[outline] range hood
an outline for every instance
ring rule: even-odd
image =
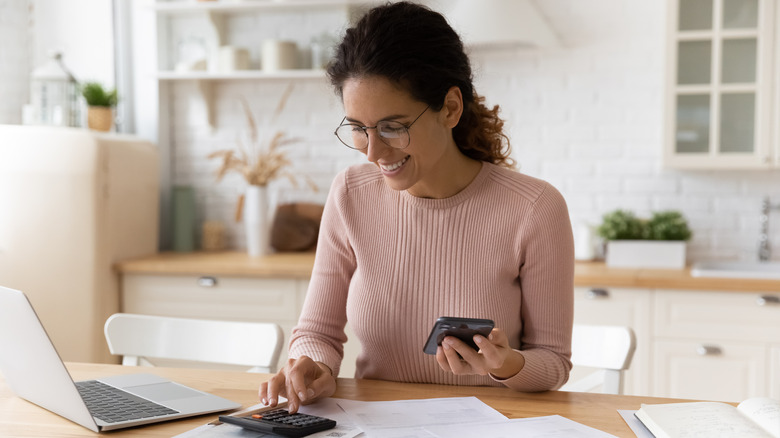
[[[467,46],[480,48],[503,47],[524,47],[543,48],[560,47],[560,41],[554,30],[540,11],[534,0],[440,0],[427,2],[429,6],[445,15],[450,23],[461,36]]]

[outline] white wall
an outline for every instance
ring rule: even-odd
[[[780,171],[678,171],[666,169],[661,164],[665,6],[663,1],[626,2],[622,0],[544,0],[537,3],[564,41],[564,48],[545,50],[514,49],[472,52],[478,90],[492,104],[500,104],[511,136],[514,154],[523,172],[546,179],[564,192],[573,222],[599,223],[602,214],[616,208],[628,208],[645,217],[654,210],[679,209],[688,217],[694,232],[689,258],[755,258],[761,196],[770,195],[780,202]],[[174,183],[195,185],[200,195],[202,218],[231,221],[235,200],[244,185],[235,174],[215,185],[212,174],[217,165],[202,158],[210,151],[230,145],[244,122],[235,99],[241,94],[249,98],[257,114],[270,115],[281,84],[280,83],[225,83],[217,87],[220,129],[210,135],[193,114],[194,87],[182,83],[175,87],[174,125],[171,131],[174,151]],[[331,134],[342,115],[340,104],[320,81],[301,81],[281,128],[308,139],[303,145],[289,148],[298,172],[311,174],[325,191],[337,169],[364,158],[340,145]],[[287,183],[281,181],[276,190],[283,199],[323,200],[325,195],[290,189]],[[772,242],[780,255],[780,215],[775,215]],[[230,226],[231,241],[240,248],[243,234],[239,225]]]
[[[479,84],[489,101],[501,104],[510,123],[515,153],[525,172],[548,180],[562,191],[568,202],[573,222],[584,221],[598,224],[603,213],[617,208],[628,208],[643,216],[654,210],[680,209],[689,219],[695,234],[689,249],[693,258],[756,258],[760,204],[762,195],[773,195],[775,202],[780,201],[780,171],[676,171],[663,168],[661,160],[663,124],[665,1],[626,2],[619,0],[544,0],[537,3],[563,38],[565,48],[558,50],[479,54],[473,58],[482,66]],[[780,214],[775,214],[772,242],[780,255]]]
[[[536,2],[564,41],[564,48],[545,50],[515,49],[473,53],[478,90],[492,104],[500,104],[511,136],[515,156],[523,172],[546,179],[559,188],[567,199],[573,222],[597,223],[603,213],[622,206],[645,216],[652,210],[677,208],[689,218],[695,235],[690,246],[691,258],[754,258],[756,254],[760,198],[770,194],[780,203],[780,171],[678,171],[666,169],[661,165],[665,1],[655,0],[628,2],[621,0],[545,0]],[[238,175],[229,175],[220,184],[213,181],[217,164],[204,157],[218,148],[232,147],[245,126],[237,97],[246,96],[261,125],[266,125],[286,81],[227,81],[214,83],[217,130],[211,131],[205,124],[202,103],[194,83],[178,82],[170,87],[172,124],[164,128],[171,141],[173,184],[193,184],[197,189],[201,219],[221,219],[228,224],[229,239],[234,246],[243,247],[241,226],[232,222],[236,199],[245,187]],[[331,133],[343,114],[339,103],[322,79],[297,80],[293,97],[277,127],[305,140],[288,148],[294,173],[311,175],[321,188],[319,193],[293,188],[285,179],[275,183],[270,191],[283,201],[296,200],[324,201],[331,179],[341,167],[364,160],[361,155],[340,145]],[[74,49],[70,64],[75,71],[105,72],[109,69],[75,61],[91,50],[87,42],[76,36],[63,42]],[[259,44],[259,23],[245,22],[230,38]],[[46,4],[72,17],[80,15],[67,9],[83,7],[89,0],[81,0],[56,7],[57,0],[31,0],[37,5]],[[777,260],[780,256],[780,214],[773,214],[772,240]],[[273,23],[280,29],[308,29],[312,23],[291,17],[288,23]],[[0,16],[9,7],[0,0]]]
[[[32,71],[46,62],[53,51],[61,51],[65,64],[79,80],[96,80],[113,87],[114,77],[112,21],[112,0],[0,0],[0,123],[13,124],[21,123],[21,107],[29,101],[29,79]]]
[[[30,51],[31,47],[30,16],[30,5],[28,0],[0,0],[0,124],[16,124],[21,123],[21,107],[29,100],[29,73],[31,62]]]
[[[29,0],[32,5],[32,21],[33,31],[32,62],[33,67],[43,65],[53,51],[63,52],[63,61],[79,81],[87,81],[96,80],[108,86],[114,85],[112,0]]]

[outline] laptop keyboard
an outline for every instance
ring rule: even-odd
[[[77,387],[90,412],[97,418],[108,423],[113,423],[178,413],[174,410],[134,395],[98,381],[93,380],[76,382]]]

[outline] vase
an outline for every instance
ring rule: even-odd
[[[172,214],[173,230],[172,249],[177,252],[190,252],[195,250],[196,198],[193,186],[174,186],[172,194]]]
[[[111,130],[113,123],[113,111],[111,107],[93,106],[89,106],[88,109],[87,120],[88,128],[96,131],[107,132]]]
[[[267,187],[254,185],[250,185],[246,191],[244,202],[243,219],[245,224],[246,244],[249,257],[259,257],[268,254],[270,250],[269,242],[270,238],[267,191]]]

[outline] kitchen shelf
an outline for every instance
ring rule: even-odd
[[[324,80],[326,71],[322,69],[296,69],[294,70],[281,70],[273,72],[265,72],[261,70],[247,70],[232,72],[209,72],[205,71],[189,72],[159,71],[156,76],[158,80],[167,82],[184,81],[195,81],[200,95],[205,105],[207,122],[211,129],[215,128],[214,109],[214,81],[252,80],[303,80],[307,79]]]
[[[342,6],[351,6],[364,5],[373,2],[369,0],[251,0],[229,2],[225,1],[201,2],[192,1],[180,2],[157,2],[153,5],[153,9],[160,14],[173,14],[197,12],[234,13],[252,11],[294,9],[320,7],[326,8],[330,8]]]
[[[297,69],[293,70],[283,70],[272,72],[267,72],[260,70],[247,70],[231,72],[213,72],[203,71],[189,72],[159,71],[156,76],[160,80],[168,80],[172,81],[181,80],[243,80],[266,79],[321,79],[325,77],[325,70],[321,69]]]

